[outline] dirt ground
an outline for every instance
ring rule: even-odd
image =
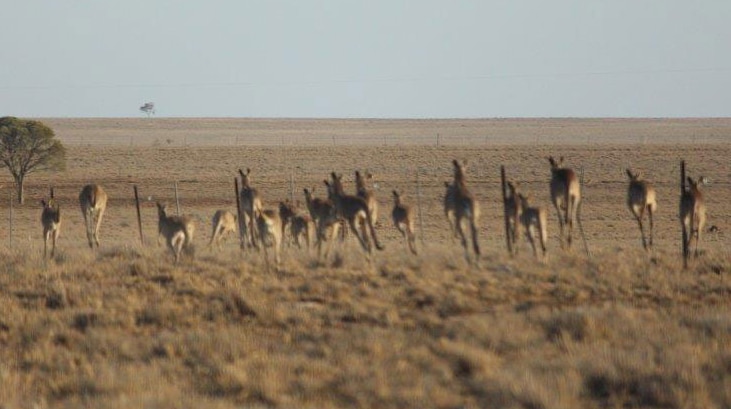
[[[343,407],[728,407],[731,403],[731,286],[728,279],[731,268],[731,119],[673,119],[309,120],[291,119],[43,119],[68,148],[68,163],[65,172],[32,174],[27,180],[25,205],[10,205],[11,177],[0,173],[5,200],[1,200],[0,244],[6,261],[0,288],[3,315],[0,319],[0,386],[1,407],[200,407]],[[316,197],[325,195],[323,180],[333,171],[344,174],[345,188],[354,192],[353,171],[371,171],[379,204],[378,235],[387,248],[368,263],[353,240],[337,246],[335,259],[319,265],[313,252],[286,247],[282,269],[267,272],[260,254],[241,254],[236,237],[230,237],[219,252],[207,248],[211,217],[217,209],[235,210],[234,178],[248,167],[267,208],[287,199],[304,202],[302,188],[314,188]],[[548,261],[536,262],[524,242],[516,259],[506,254],[500,186],[500,165],[533,202],[549,210]],[[483,251],[479,267],[467,265],[443,215],[444,182],[450,180],[454,158],[468,161],[468,183],[481,206],[479,236]],[[587,245],[577,239],[570,253],[559,248],[557,218],[549,200],[550,169],[547,156],[563,157],[582,177],[581,221]],[[680,261],[679,186],[680,160],[686,160],[688,176],[709,178],[704,190],[709,219],[700,244],[702,256],[685,272]],[[170,255],[157,243],[156,200],[176,211],[175,187],[181,212],[197,220],[195,256],[174,267]],[[639,230],[626,205],[627,167],[639,172],[656,187],[655,250],[651,257],[641,250]],[[100,183],[111,197],[101,230],[101,249],[94,253],[87,247],[77,195],[86,183]],[[64,220],[56,258],[43,262],[39,202],[53,186]],[[412,258],[390,220],[394,188],[417,210],[417,256]],[[135,184],[140,191],[144,244],[140,241],[133,196]]]

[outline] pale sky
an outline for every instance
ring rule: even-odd
[[[385,118],[548,117],[707,117],[731,116],[731,0],[629,0],[403,1],[211,0],[207,1],[159,0],[0,0],[0,116],[39,117],[141,117],[140,105],[154,101],[158,117],[362,117]]]

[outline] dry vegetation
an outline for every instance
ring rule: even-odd
[[[546,121],[546,134],[584,135],[579,139],[535,140],[541,121],[457,121],[91,120],[47,120],[69,147],[67,172],[31,175],[27,183],[27,204],[13,209],[13,243],[9,245],[7,223],[0,231],[0,407],[199,408],[266,407],[611,408],[616,407],[731,408],[731,241],[728,233],[731,216],[731,144],[713,138],[731,138],[731,120],[643,121]],[[344,173],[350,191],[355,168],[374,173],[381,214],[377,230],[386,247],[369,266],[353,237],[337,248],[334,263],[316,264],[314,252],[285,248],[281,270],[267,273],[262,253],[240,253],[236,239],[229,237],[221,250],[207,249],[211,217],[217,209],[235,209],[233,181],[238,168],[253,168],[255,184],[269,208],[291,194],[303,201],[302,188],[316,186],[316,196],[324,195],[323,179],[333,170]],[[565,155],[567,164],[585,171],[581,214],[592,256],[587,258],[578,239],[571,254],[559,250],[557,216],[550,212],[547,262],[536,262],[524,241],[516,258],[507,256],[500,205],[499,167],[502,163],[535,204],[549,208],[549,155]],[[481,204],[480,243],[484,253],[479,267],[468,266],[442,215],[443,182],[450,179],[452,158],[468,159],[469,186]],[[679,158],[687,160],[689,176],[707,175],[712,183],[705,187],[709,225],[718,228],[701,242],[704,255],[682,271],[678,214]],[[174,213],[173,182],[178,181],[182,211],[197,220],[196,251],[174,266],[171,254],[156,244],[156,200],[167,202]],[[644,254],[637,225],[626,206],[626,168],[631,166],[655,185],[658,197],[654,256]],[[81,186],[94,181],[103,185],[110,198],[96,254],[88,248],[77,200]],[[421,219],[416,222],[419,256],[412,256],[389,220],[393,189],[400,190],[414,207],[421,201]],[[39,202],[52,184],[65,218],[55,258],[44,262]],[[219,134],[241,139],[233,146],[181,146],[181,134],[188,133],[188,142]],[[139,185],[146,245],[140,245],[132,193],[133,184]],[[301,126],[300,139],[270,146],[249,146],[244,142],[261,134],[274,139],[296,135]],[[490,137],[465,144],[460,135],[516,135],[512,143],[492,144]],[[334,146],[316,137],[333,133],[350,142]],[[415,137],[419,133],[441,134],[440,147]],[[94,143],[75,144],[79,135],[93,135]],[[111,143],[116,138],[135,139],[133,146]],[[681,134],[697,143],[675,144]],[[7,200],[2,201],[0,214],[10,215]],[[1,175],[0,184],[10,186],[9,175]],[[600,141],[582,145],[587,134]],[[395,135],[383,147],[383,135]],[[630,142],[642,134],[646,143]],[[172,143],[163,142],[178,131]]]

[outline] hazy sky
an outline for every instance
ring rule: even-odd
[[[646,0],[422,1],[375,0],[290,1],[76,0],[0,0],[0,116],[45,117],[135,117],[144,115],[137,109],[145,102],[155,102],[158,117],[567,117],[607,116],[624,117],[731,116],[731,0]]]

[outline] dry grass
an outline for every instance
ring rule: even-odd
[[[0,408],[60,407],[265,407],[608,408],[613,407],[718,408],[731,407],[731,260],[726,230],[731,210],[727,144],[673,146],[659,143],[653,145],[531,146],[287,147],[210,147],[206,148],[71,146],[67,173],[34,176],[29,180],[27,205],[14,208],[14,246],[0,251]],[[390,209],[390,189],[397,188],[416,198],[415,174],[419,172],[424,238],[419,257],[410,257],[395,230],[382,217],[378,231],[387,247],[368,265],[354,240],[337,249],[338,259],[322,267],[305,250],[286,249],[280,271],[267,273],[262,254],[242,254],[231,237],[220,252],[204,248],[210,234],[209,220],[216,208],[234,208],[232,193],[236,168],[249,166],[256,172],[254,182],[263,192],[266,205],[289,195],[291,169],[298,198],[303,187],[318,185],[328,172],[370,168],[377,176],[382,209]],[[506,256],[498,203],[499,164],[543,205],[548,205],[548,164],[543,157],[549,152],[585,169],[583,218],[593,257],[587,260],[579,247],[568,254],[557,248],[555,215],[551,217],[548,262],[536,263],[524,243],[516,259]],[[475,192],[483,204],[482,243],[485,250],[480,268],[468,266],[457,243],[452,243],[441,210],[442,181],[449,179],[449,159],[468,158]],[[720,227],[703,245],[705,253],[688,271],[681,270],[677,218],[677,159],[688,159],[690,172],[711,177],[708,193],[709,224]],[[198,217],[197,251],[175,266],[163,247],[155,246],[154,204],[145,200],[142,212],[148,246],[139,245],[130,185],[139,184],[142,196],[172,202],[172,180],[179,180],[183,211]],[[624,203],[626,184],[621,171],[629,164],[642,170],[658,189],[657,252],[651,259],[640,250],[640,235]],[[100,181],[111,197],[101,236],[102,248],[95,255],[86,246],[76,196],[84,182]],[[38,201],[52,183],[66,218],[56,258],[44,263]],[[99,134],[136,132],[108,121]]]

